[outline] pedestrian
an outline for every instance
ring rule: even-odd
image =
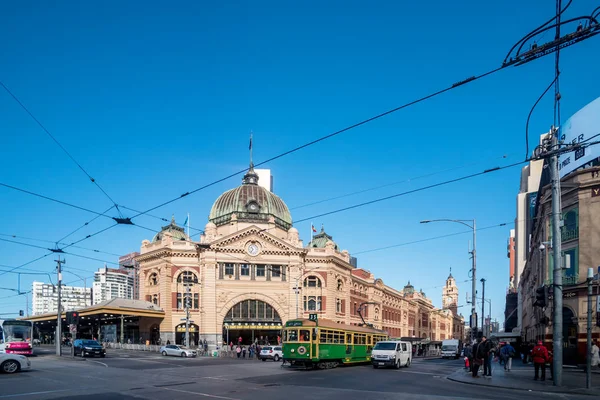
[[[504,369],[510,372],[510,371],[512,367],[512,359],[515,355],[515,350],[509,342],[507,342],[502,348],[500,352],[502,357],[504,360]]]
[[[246,359],[244,358],[246,358],[246,354],[247,350],[245,346],[243,346],[242,349],[242,358]]]
[[[548,361],[549,357],[547,348],[543,344],[541,340],[537,344],[533,349],[532,354],[535,371],[534,381],[535,380],[537,381],[540,376],[539,372],[541,371],[541,380],[545,382],[546,362]]]
[[[486,336],[482,336],[482,341],[480,346],[483,346],[482,351],[483,349],[483,376],[491,377],[492,375],[491,363],[493,355],[493,343],[487,340]]]
[[[593,343],[592,347],[591,360],[591,366],[593,367],[600,366],[600,351],[599,347],[597,343]]]
[[[473,355],[472,350],[472,346],[469,344],[467,344],[464,349],[465,363],[465,369],[469,371],[470,371],[470,367],[472,364],[472,357]]]
[[[478,373],[479,367],[482,363],[483,353],[483,345],[480,340],[474,344],[472,348],[472,355],[471,370],[473,378],[479,378]]]
[[[208,353],[208,344],[206,339],[204,339],[203,342],[204,354],[207,355]]]

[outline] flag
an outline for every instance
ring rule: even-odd
[[[185,222],[184,220],[183,226],[187,226],[186,225],[188,221],[189,215],[187,218],[186,216]]]
[[[312,233],[313,232],[315,232],[316,234],[317,231],[315,227],[313,227],[315,226],[311,224]]]

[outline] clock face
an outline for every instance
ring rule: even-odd
[[[249,209],[249,211],[253,212],[257,212],[258,210],[258,205],[255,203],[250,203],[248,207]]]
[[[253,256],[257,255],[259,251],[259,247],[255,244],[253,243],[249,245],[248,244],[247,251],[248,253]]]

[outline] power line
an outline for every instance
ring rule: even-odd
[[[0,233],[0,236],[11,237],[17,239],[21,239],[49,243],[60,245],[68,245],[68,243],[59,242],[55,242],[50,240],[19,236]],[[104,251],[80,246],[73,245],[71,247],[89,251],[120,257],[122,255],[118,254]]]
[[[318,143],[391,114],[403,109],[427,100],[464,85],[488,76],[510,66],[518,66],[523,64],[543,57],[555,51],[560,46],[567,47],[592,36],[598,33],[595,26],[586,28],[573,33],[563,38],[559,38],[538,48],[532,49],[523,54],[518,54],[509,60],[505,59],[501,66],[479,75],[473,76],[455,83],[450,86],[414,100],[397,107],[371,117],[311,141],[258,163],[254,166],[260,166],[288,155],[310,146]],[[147,213],[174,202],[185,197],[246,172],[248,170],[244,169],[205,185],[159,204],[135,215],[131,219]],[[510,51],[508,57],[519,43],[524,42],[525,38],[519,41]],[[584,18],[590,19],[590,17],[581,17]]]
[[[100,215],[95,216],[94,218],[89,221],[85,222],[85,223],[68,234],[57,241],[57,243],[62,241],[80,230],[87,226],[91,223],[97,219],[102,216],[106,216],[106,213],[111,210],[114,206],[111,206]]]
[[[52,254],[53,254],[53,251],[42,256],[30,261],[18,266],[13,268],[8,271],[7,271],[0,273],[0,277],[1,276],[7,273],[12,272],[25,266],[29,265],[46,257]]]
[[[474,162],[469,164],[465,164],[427,174],[422,175],[407,179],[386,184],[357,191],[348,193],[341,195],[332,197],[325,199],[312,202],[299,206],[291,207],[290,210],[293,210],[315,205],[355,195],[364,193],[375,190],[397,185],[403,183],[408,183],[416,180],[433,176],[443,173],[448,172],[466,167],[471,166],[478,164],[478,162]],[[511,155],[505,155],[496,158],[505,159]]]
[[[11,185],[5,184],[0,182],[0,186],[1,186],[18,191],[31,195],[48,200],[54,202],[67,206],[84,211],[100,216],[104,216],[108,218],[113,219],[112,217],[104,215],[103,214],[90,209],[79,206],[59,200],[43,195],[23,189]]]
[[[33,114],[5,84],[0,80],[0,84],[4,89],[21,107],[37,124],[59,147],[77,166],[88,178],[92,183],[96,185],[99,190],[111,201],[118,211],[118,207],[116,203],[91,175],[85,170],[82,166],[66,149],[50,132]]]
[[[438,187],[465,180],[489,173],[517,166],[529,161],[530,160],[526,160],[500,167],[497,167],[457,178],[441,182],[415,189],[380,198],[345,207],[335,210],[294,221],[296,223],[302,222],[321,217],[369,205],[377,203],[399,197],[418,192]]]
[[[147,213],[142,213],[144,212],[128,207],[127,207],[120,205],[121,208],[129,210],[138,213],[140,213],[140,215],[146,215],[153,218],[158,219],[165,222],[169,222],[169,220],[158,216]],[[204,230],[196,228],[189,226],[189,229],[197,231],[198,233],[202,233],[205,231]]]

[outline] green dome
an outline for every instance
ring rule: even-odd
[[[173,240],[178,240],[185,241],[190,239],[185,233],[185,229],[176,225],[174,217],[173,217],[170,224],[162,227],[161,231],[154,236],[152,242],[156,242],[161,241],[163,237],[165,232],[169,232],[173,238]]]
[[[258,185],[258,176],[251,165],[249,170],[244,176],[242,185],[223,193],[214,203],[210,212],[209,221],[218,226],[226,224],[232,220],[234,213],[237,221],[264,223],[268,222],[270,217],[274,217],[275,224],[286,230],[290,229],[292,225],[292,220],[291,215],[287,206],[282,199],[268,190]]]

